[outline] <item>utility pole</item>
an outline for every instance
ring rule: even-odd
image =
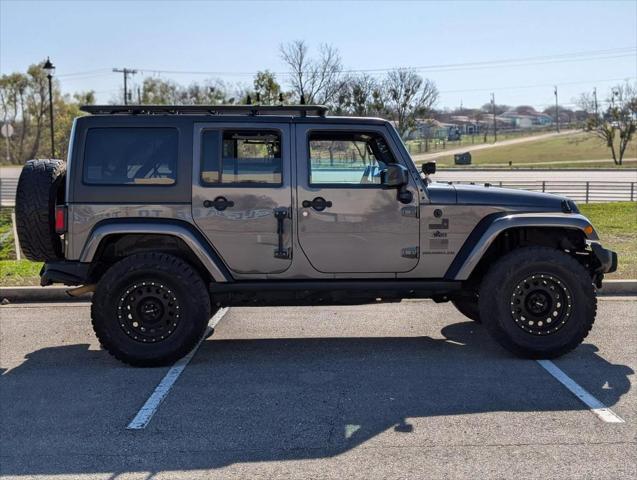
[[[491,99],[492,109],[493,119],[494,139],[494,143],[497,142],[497,132],[496,113],[496,109],[495,98],[494,93],[491,93]]]
[[[594,99],[594,103],[595,119],[599,118],[598,117],[598,106],[597,91],[596,87],[594,87],[593,92]]]
[[[558,91],[557,86],[554,86],[555,104],[555,109],[556,129],[556,130],[558,134],[560,130],[559,127],[559,117],[558,96]]]
[[[121,73],[123,74],[124,96],[124,104],[127,105],[128,103],[128,90],[127,86],[128,74],[133,75],[139,72],[137,70],[125,68],[121,69],[113,68],[113,72],[117,73]]]

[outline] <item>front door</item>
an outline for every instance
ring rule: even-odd
[[[318,125],[296,124],[298,240],[303,252],[317,271],[329,273],[376,273],[405,272],[414,268],[419,260],[419,247],[418,191],[412,177],[406,188],[412,195],[412,200],[406,203],[399,202],[397,189],[385,189],[380,182],[380,172],[387,164],[401,162],[400,156],[385,127],[375,126],[361,128],[344,125]]]
[[[192,212],[194,220],[231,271],[242,274],[259,274],[280,273],[290,266],[292,257],[291,214],[291,177],[290,128],[288,124],[271,124],[265,125],[242,123],[238,124],[228,123],[196,124],[194,134],[194,155]]]

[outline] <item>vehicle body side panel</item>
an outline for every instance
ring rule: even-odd
[[[420,261],[418,266],[410,272],[397,275],[401,278],[442,278],[464,243],[481,219],[490,214],[501,211],[501,209],[488,206],[481,206],[442,204],[421,204],[420,209],[421,234],[420,249]]]
[[[68,216],[69,222],[68,231],[65,235],[67,245],[66,260],[78,260],[92,232],[97,224],[105,220],[117,219],[123,221],[130,219],[182,220],[193,225],[190,202],[181,204],[72,204],[68,205]]]

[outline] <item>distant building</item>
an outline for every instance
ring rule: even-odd
[[[411,139],[423,139],[451,141],[459,139],[464,132],[464,126],[454,123],[447,123],[432,119],[416,119],[416,127],[409,133],[408,138]]]
[[[549,125],[553,123],[553,119],[547,114],[536,112],[534,113],[530,112],[523,114],[519,113],[514,110],[511,110],[503,113],[496,118],[509,122],[512,128],[519,128],[521,129]]]

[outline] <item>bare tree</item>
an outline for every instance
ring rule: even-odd
[[[406,69],[398,69],[389,72],[385,81],[385,85],[389,110],[397,123],[397,130],[401,136],[405,137],[414,126],[418,115],[426,115],[431,109],[438,99],[438,91],[434,82],[428,79],[423,79],[414,70]]]
[[[15,127],[16,133],[15,137],[4,139],[7,144],[11,163],[20,163],[27,159],[50,153],[50,144],[42,145],[41,141],[43,137],[44,128],[49,126],[49,121],[46,115],[48,103],[48,81],[42,67],[43,62],[29,66],[26,74],[16,73],[0,76],[0,115],[4,123],[10,123]],[[54,99],[59,97],[59,88],[57,82],[53,81]]]
[[[282,59],[287,65],[290,71],[290,86],[300,102],[309,104],[318,103],[324,104],[332,102],[337,95],[341,86],[341,76],[342,68],[340,55],[337,49],[327,44],[320,45],[320,55],[318,59],[309,58],[308,48],[304,41],[299,40],[280,46],[280,54]]]
[[[637,128],[637,86],[627,83],[613,87],[607,102],[610,106],[602,116],[594,115],[589,117],[585,129],[593,132],[605,141],[611,152],[613,160],[616,165],[622,165],[625,152]],[[595,108],[593,101],[589,95],[583,94],[579,99],[580,107],[590,113]]]

